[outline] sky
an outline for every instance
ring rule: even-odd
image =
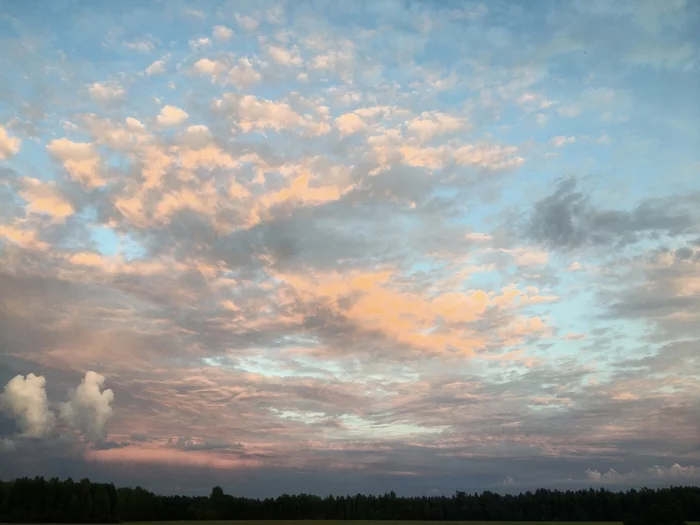
[[[457,490],[515,492],[537,488],[625,487],[700,483],[700,39],[700,3],[690,0],[488,1],[124,1],[117,2],[0,0],[0,459],[3,478],[40,475],[111,481],[164,493],[207,494],[216,483],[235,495],[263,497],[286,493],[448,495]]]

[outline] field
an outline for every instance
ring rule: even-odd
[[[149,522],[133,523],[129,525],[164,525],[172,523],[172,525],[277,525],[287,523],[297,525],[334,525],[338,524],[377,525],[543,525],[544,522],[539,521],[535,522],[529,522],[521,521],[517,522],[503,521],[387,521],[379,520],[375,521],[369,520],[251,520],[249,521],[192,521],[170,522]],[[557,522],[551,521],[546,523],[549,525],[621,525],[617,522]]]

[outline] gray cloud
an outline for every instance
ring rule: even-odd
[[[696,233],[699,225],[697,214],[692,208],[699,200],[697,195],[668,198],[654,198],[643,201],[628,211],[599,209],[591,201],[590,197],[577,189],[577,181],[573,178],[560,180],[554,192],[538,201],[533,205],[525,232],[532,239],[554,249],[569,250],[587,246],[623,246],[645,238],[653,238],[663,235],[673,236]]]

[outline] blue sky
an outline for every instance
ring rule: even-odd
[[[237,493],[396,491],[403,494],[601,485],[624,486],[697,482],[700,476],[698,399],[700,272],[699,41],[700,5],[691,1],[447,2],[412,1],[44,2],[4,1],[0,3],[0,374],[3,384],[0,447],[13,475],[86,475],[165,491],[195,492],[216,482]]]

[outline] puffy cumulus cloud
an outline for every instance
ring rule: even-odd
[[[21,139],[17,137],[11,136],[3,126],[0,126],[0,160],[4,160],[13,156],[19,152],[21,145]]]
[[[557,136],[553,138],[552,137],[551,144],[555,147],[561,147],[567,144],[572,144],[576,142],[576,138],[572,136],[567,137],[565,136]]]
[[[423,112],[420,117],[417,117],[407,122],[406,127],[407,134],[415,136],[421,143],[426,142],[438,135],[453,133],[467,127],[465,119],[456,117],[440,112]]]
[[[237,60],[230,57],[215,59],[204,57],[199,59],[191,66],[191,72],[197,75],[210,77],[212,82],[218,82],[224,85],[232,85],[240,89],[247,88],[260,81],[262,77],[251,59],[247,57],[239,57]]]
[[[234,36],[233,30],[226,26],[222,25],[215,25],[212,30],[212,35],[216,40],[221,41],[227,41],[231,40]]]
[[[29,250],[38,250],[43,251],[48,249],[50,245],[39,238],[38,229],[25,221],[18,220],[13,224],[0,225],[0,237],[19,247]]]
[[[103,389],[105,377],[93,371],[88,371],[78,387],[71,394],[69,400],[60,406],[60,417],[72,427],[80,431],[88,439],[96,439],[104,437],[107,423],[112,415],[112,408],[111,404],[114,399],[114,392],[110,389]]]
[[[215,101],[214,107],[230,119],[234,125],[238,127],[245,133],[253,131],[276,130],[274,131],[300,129],[304,132],[313,135],[321,135],[330,132],[330,125],[322,119],[309,114],[303,116],[298,113],[287,103],[258,98],[252,95],[240,95],[232,93],[225,93],[222,98]]]
[[[5,412],[17,421],[23,435],[30,437],[43,437],[49,434],[53,429],[55,422],[54,414],[50,410],[45,389],[46,379],[42,376],[37,376],[31,373],[26,376],[19,375],[10,380],[5,387],[0,398],[1,405]]]
[[[187,112],[176,106],[169,105],[165,105],[161,110],[156,119],[159,125],[166,127],[176,126],[188,119],[189,115]]]
[[[145,69],[145,73],[150,76],[155,75],[161,74],[165,73],[166,69],[166,61],[162,59],[154,61]]]
[[[45,388],[46,378],[31,373],[26,376],[18,375],[9,381],[0,396],[0,408],[12,418],[16,420],[23,436],[37,438],[48,438],[55,432],[65,432],[66,428],[57,427],[57,418],[49,403]],[[87,440],[103,439],[105,435],[106,425],[112,414],[112,403],[114,395],[111,389],[103,389],[105,377],[89,370],[80,384],[70,395],[68,401],[60,404],[59,411],[60,420],[68,425],[67,429],[79,431]]]
[[[348,113],[342,115],[335,119],[334,123],[336,128],[339,130],[342,135],[348,135],[360,132],[366,130],[368,127],[366,123],[355,113]]]
[[[60,161],[72,179],[78,182],[87,188],[91,189],[104,185],[106,181],[103,175],[103,165],[101,157],[94,145],[90,143],[80,142],[75,142],[65,138],[60,138],[50,141],[46,148],[51,155],[56,159]]]
[[[256,69],[252,61],[246,57],[241,57],[233,66],[229,68],[225,79],[227,83],[232,84],[241,90],[261,81],[261,75]]]
[[[57,188],[54,181],[46,182],[42,182],[36,179],[25,177],[22,182],[23,189],[19,191],[19,195],[28,203],[27,210],[31,212],[50,215],[59,221],[63,221],[67,217],[73,214],[75,210],[72,205]]]
[[[124,98],[126,91],[123,86],[115,82],[95,82],[88,87],[88,91],[91,98],[99,102],[112,102],[119,101]]]
[[[193,71],[198,74],[203,75],[211,76],[214,81],[221,73],[227,69],[227,67],[224,63],[206,58],[201,58],[194,63],[192,67]]]
[[[275,63],[286,66],[295,67],[299,67],[303,65],[303,61],[299,53],[299,49],[295,47],[288,49],[282,46],[278,46],[273,44],[269,44],[266,49],[270,57]]]

